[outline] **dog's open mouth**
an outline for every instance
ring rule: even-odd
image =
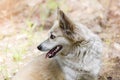
[[[51,58],[55,56],[62,48],[62,45],[58,45],[56,46],[49,51],[46,55],[46,58]]]

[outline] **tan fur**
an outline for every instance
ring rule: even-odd
[[[19,72],[13,79],[14,80],[64,80],[63,77],[63,73],[62,73],[59,65],[56,60],[52,59],[45,59],[45,54],[41,54],[43,55],[40,55],[33,60]]]

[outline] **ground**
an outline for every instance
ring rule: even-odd
[[[48,1],[42,0],[35,0],[37,1],[31,0],[32,1],[26,0],[22,1],[12,0],[2,0],[0,3],[0,79],[3,80],[10,80],[11,77],[22,67],[30,61],[34,57],[39,55],[43,52],[41,52],[37,50],[37,46],[47,37],[47,33],[50,28],[52,25],[56,15],[55,12],[57,5],[69,15],[73,19],[87,26],[94,32],[99,35],[103,42],[104,47],[102,60],[103,58],[103,64],[100,75],[100,80],[120,80],[120,8],[120,0],[108,0],[110,1],[104,0],[90,0],[92,1],[84,0],[75,0],[77,1],[71,0],[63,0],[59,1],[55,0],[46,0]],[[66,3],[65,5],[63,4]]]

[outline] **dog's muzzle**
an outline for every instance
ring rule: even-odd
[[[51,58],[55,56],[62,48],[62,45],[56,45],[56,46],[49,50],[46,54],[46,58]],[[40,44],[37,48],[39,49],[37,50],[44,51],[46,50],[43,50],[42,46]]]

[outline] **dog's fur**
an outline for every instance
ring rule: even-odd
[[[15,80],[97,80],[97,78],[101,65],[101,57],[102,47],[102,43],[99,37],[93,33],[85,26],[79,23],[79,24],[74,22],[70,19],[69,19],[67,15],[64,14],[64,12],[58,9],[57,12],[58,17],[50,31],[50,36],[53,36],[54,38],[49,37],[49,38],[39,45],[41,51],[47,51],[51,49],[57,45],[61,45],[63,46],[62,50],[57,53],[53,58],[45,58],[45,54],[43,54],[34,59],[32,62],[27,65],[24,69],[17,73],[17,75],[12,79]]]

